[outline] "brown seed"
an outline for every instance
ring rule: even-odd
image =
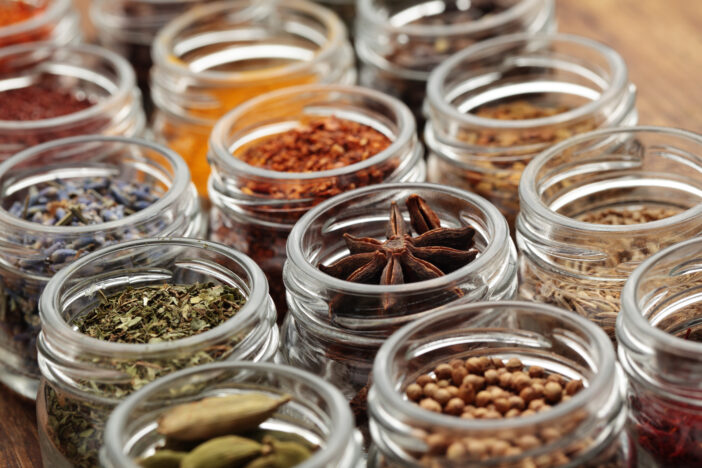
[[[554,452],[551,457],[552,465],[553,466],[560,466],[568,464],[570,460],[564,453],[560,452]]]
[[[486,454],[487,448],[483,442],[479,440],[474,439],[470,439],[465,442],[467,452],[472,456],[470,457],[479,458]]]
[[[545,388],[543,384],[537,383],[533,383],[531,387],[534,392],[535,398],[539,398],[543,397]]]
[[[522,414],[521,411],[515,408],[511,409],[505,413],[505,417],[508,418],[517,417],[521,415]]]
[[[475,398],[476,393],[473,387],[470,383],[465,383],[459,388],[457,396],[463,400],[467,404],[473,403]]]
[[[427,397],[432,397],[433,395],[439,388],[437,384],[433,382],[426,384],[423,389],[424,395]]]
[[[497,369],[504,368],[505,365],[503,361],[499,358],[493,357],[491,361],[492,361],[492,363],[493,367]]]
[[[535,399],[530,402],[528,407],[530,410],[537,411],[542,407],[545,405],[545,401],[542,399]]]
[[[521,455],[522,451],[519,447],[510,446],[504,455],[507,457],[516,456]]]
[[[499,375],[496,369],[489,369],[484,373],[484,377],[487,384],[490,385],[494,385],[498,383],[499,381]]]
[[[549,454],[538,455],[534,460],[534,463],[537,468],[548,468],[552,466],[551,457]]]
[[[465,407],[465,404],[463,400],[459,398],[451,398],[446,404],[444,411],[445,413],[457,416],[462,414]]]
[[[530,401],[536,398],[536,393],[535,393],[533,388],[531,387],[526,387],[520,391],[519,395],[522,400],[528,404]]]
[[[440,404],[436,401],[430,398],[426,398],[422,400],[421,400],[419,404],[420,407],[426,410],[438,413],[442,413],[442,408]]]
[[[540,434],[542,439],[547,442],[551,442],[560,438],[561,437],[561,433],[556,429],[552,427],[547,427],[543,429],[542,429]]]
[[[450,460],[459,460],[465,457],[467,452],[465,446],[460,442],[453,442],[448,446],[446,453],[446,457]]]
[[[539,439],[533,435],[527,434],[516,439],[515,444],[521,449],[525,451],[533,449],[538,447],[541,445]]]
[[[427,443],[430,454],[437,455],[444,454],[449,444],[449,440],[442,434],[430,434],[426,439],[426,443]]]
[[[466,377],[463,382],[464,383],[468,382],[472,385],[474,389],[479,390],[483,389],[485,386],[485,381],[484,377],[472,374],[471,374],[467,376]]]
[[[466,369],[471,373],[474,374],[478,374],[482,372],[481,368],[480,367],[480,363],[479,358],[475,357],[470,357],[472,358],[467,359],[465,365]]]
[[[579,380],[572,380],[566,384],[565,390],[567,395],[573,395],[580,391],[584,386],[582,380],[577,379]]]
[[[508,370],[513,372],[516,371],[522,370],[524,366],[523,365],[521,361],[517,358],[510,358],[505,365],[505,366]]]
[[[484,391],[481,391],[476,395],[475,400],[476,406],[481,407],[485,407],[491,402],[492,398],[491,394],[487,391],[483,390]]]
[[[503,388],[511,388],[512,384],[512,374],[510,373],[504,373],[506,374],[502,374],[499,378],[499,385]]]
[[[499,439],[492,442],[490,449],[490,455],[497,457],[498,456],[504,456],[508,450],[510,446],[508,442]]]
[[[406,394],[409,399],[413,401],[419,401],[422,397],[424,393],[422,387],[415,383],[409,385],[406,390]]]
[[[450,386],[451,383],[450,380],[446,379],[442,379],[437,382],[437,386],[440,388],[445,388],[449,386]]]
[[[448,364],[441,364],[436,367],[434,372],[439,380],[450,379],[451,377],[452,367]]]
[[[528,372],[530,377],[533,378],[539,378],[544,375],[544,371],[543,367],[537,366],[530,366]]]
[[[559,384],[562,385],[564,384],[564,379],[561,375],[557,374],[550,374],[547,378],[547,382],[554,382]]]
[[[486,408],[476,408],[473,412],[473,416],[476,418],[484,418],[488,411]]]
[[[536,411],[535,411],[531,409],[528,409],[521,412],[521,414],[522,417],[530,416],[536,414]]]
[[[550,403],[558,403],[561,399],[563,390],[561,385],[556,382],[552,381],[547,383],[544,389],[544,396],[546,400]]]
[[[434,393],[432,397],[435,401],[442,405],[444,405],[451,399],[451,395],[449,391],[445,388],[441,388],[434,392]]]
[[[502,414],[497,411],[498,410],[492,409],[488,409],[484,416],[483,415],[483,419],[498,419],[502,418]]]
[[[475,419],[475,415],[474,417],[473,413],[467,412],[463,412],[460,417],[463,419]]]
[[[478,360],[479,366],[481,370],[482,373],[492,367],[492,364],[491,359],[485,356],[482,356],[478,358]]]
[[[458,367],[452,367],[451,377],[452,381],[456,386],[460,386],[465,378],[468,374],[468,372],[464,366]]]
[[[509,372],[505,367],[501,367],[497,369],[496,370],[498,377],[499,377],[504,374]]]
[[[510,408],[514,408],[520,410],[520,411],[524,409],[526,405],[525,401],[519,396],[510,396],[508,400]]]
[[[501,414],[505,414],[510,408],[510,406],[509,402],[507,398],[497,398],[494,403],[496,410],[500,412]]]
[[[435,382],[437,380],[432,376],[427,374],[419,376],[416,380],[416,383],[421,386],[424,387],[429,383]]]
[[[518,375],[512,379],[512,386],[515,390],[520,391],[525,388],[531,385],[531,381],[530,377],[523,373]]]
[[[508,394],[505,390],[498,386],[490,386],[485,389],[491,394],[493,400],[500,398]]]
[[[458,387],[452,385],[452,386],[447,387],[446,390],[448,391],[452,398],[457,397],[459,392],[459,391]]]
[[[459,367],[464,367],[464,361],[460,359],[452,359],[449,363],[449,364],[452,368]]]

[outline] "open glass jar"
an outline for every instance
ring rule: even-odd
[[[565,466],[583,468],[634,467],[631,449],[625,430],[626,408],[624,397],[625,379],[617,366],[613,347],[603,332],[587,320],[548,305],[509,301],[505,302],[485,302],[452,307],[408,325],[389,338],[378,353],[373,369],[373,383],[368,400],[374,449],[369,460],[369,467],[544,467]],[[406,389],[422,375],[435,380],[434,370],[438,364],[456,361],[467,365],[470,358],[487,358],[507,363],[516,358],[526,366],[538,366],[544,374],[558,374],[569,381],[581,380],[585,386],[580,391],[543,411],[511,417],[485,418],[466,418],[425,409],[405,396]],[[486,446],[498,447],[498,442],[504,450],[487,452]],[[466,451],[458,452],[453,445],[465,446]],[[485,409],[476,401],[477,409]],[[508,450],[516,445],[520,450]]]
[[[135,88],[135,75],[128,62],[108,50],[91,45],[57,46],[45,43],[32,43],[4,48],[0,50],[0,116],[0,160],[6,159],[23,149],[44,142],[77,135],[100,134],[132,137],[141,134],[145,125],[139,92]]]
[[[243,104],[220,120],[211,135],[209,159],[212,169],[209,191],[212,207],[210,219],[210,239],[232,246],[250,255],[266,271],[273,296],[281,316],[286,310],[282,271],[286,255],[286,242],[294,225],[301,216],[318,203],[341,193],[363,186],[387,182],[422,182],[425,177],[423,150],[417,138],[415,124],[409,109],[397,99],[366,88],[329,85],[309,85],[268,93]],[[389,146],[373,156],[351,165],[313,172],[284,172],[250,165],[238,158],[252,141],[274,136],[303,125],[310,120],[331,117],[337,118],[367,126],[391,140]]]
[[[0,48],[20,43],[46,41],[58,45],[64,45],[79,41],[81,37],[81,30],[79,22],[79,16],[73,5],[72,0],[14,0],[4,2],[3,8],[7,10],[0,23]]]
[[[165,438],[156,432],[156,421],[166,411],[173,406],[212,397],[253,392],[265,394],[275,398],[285,395],[291,396],[292,400],[279,409],[261,428],[295,434],[318,448],[311,457],[297,467],[304,468],[355,468],[360,466],[361,454],[359,435],[354,431],[353,420],[347,402],[335,387],[314,375],[291,367],[262,363],[237,363],[218,363],[180,371],[162,379],[132,395],[115,409],[108,422],[105,432],[105,442],[101,452],[102,465],[106,468],[138,468],[136,460],[148,455],[163,444]]]
[[[422,317],[433,317],[439,307],[452,303],[510,299],[516,291],[516,263],[515,252],[505,220],[493,206],[478,196],[456,189],[428,184],[404,183],[400,184],[386,184],[360,189],[335,197],[314,208],[297,223],[288,240],[288,259],[285,265],[284,275],[289,311],[282,333],[282,353],[287,363],[322,376],[337,385],[351,401],[359,424],[365,421],[365,399],[373,360],[378,350],[391,334],[403,325]],[[349,251],[345,243],[345,235],[366,238],[384,238],[390,219],[390,208],[393,201],[403,207],[408,196],[417,194],[435,211],[443,227],[456,228],[470,226],[474,229],[473,246],[478,252],[477,258],[452,272],[429,280],[385,285],[357,283],[337,278],[321,271],[318,267],[348,255]]]
[[[361,84],[395,95],[410,106],[419,122],[423,122],[422,109],[428,79],[432,70],[453,54],[479,41],[506,34],[522,32],[531,33],[555,31],[555,6],[553,0],[440,0],[436,1],[418,0],[358,0],[356,36],[356,48],[361,64],[360,80]]]
[[[313,83],[353,84],[355,80],[354,58],[344,25],[335,14],[321,6],[304,0],[268,1],[238,0],[202,6],[179,17],[167,25],[158,35],[153,49],[152,98],[156,107],[153,128],[156,137],[182,155],[188,163],[201,196],[207,196],[207,181],[210,170],[207,163],[207,142],[212,129],[219,118],[246,100],[266,92],[290,86]]]
[[[620,361],[628,376],[629,388],[629,415],[630,431],[639,451],[640,467],[671,467],[691,468],[697,466],[702,458],[702,238],[698,237],[669,247],[648,259],[633,272],[622,291],[621,310],[618,318],[616,331]]]
[[[111,411],[129,394],[157,378],[183,368],[218,361],[270,361],[278,347],[278,331],[275,321],[275,312],[263,273],[250,258],[224,246],[196,239],[162,238],[131,241],[103,248],[78,260],[56,274],[49,283],[41,299],[40,308],[42,331],[37,342],[42,378],[37,399],[37,414],[42,458],[46,466],[87,468],[97,465],[98,451],[102,444],[104,426]],[[123,343],[95,338],[79,331],[75,322],[111,297],[116,297],[128,289],[156,285],[192,285],[197,283],[224,285],[237,289],[246,300],[236,314],[204,332],[177,339],[152,340],[146,343]],[[160,322],[144,323],[153,332],[171,326],[163,317]]]
[[[632,127],[597,131],[574,137],[545,151],[526,168],[519,187],[521,208],[517,223],[517,240],[520,253],[520,295],[527,299],[556,305],[596,321],[614,340],[614,326],[620,306],[620,292],[631,272],[647,257],[670,245],[702,235],[702,135],[675,129],[655,127]]]
[[[635,104],[635,87],[629,82],[626,64],[618,53],[606,46],[582,37],[558,34],[544,35],[530,35],[519,34],[492,39],[473,46],[455,55],[438,67],[429,80],[427,95],[429,121],[425,130],[425,140],[430,151],[428,181],[460,187],[479,194],[498,206],[512,227],[519,211],[518,184],[525,166],[539,153],[553,144],[576,134],[607,127],[634,125],[638,119]]]
[[[208,2],[201,0],[96,0],[92,2],[90,13],[97,32],[97,38],[102,45],[116,51],[130,62],[136,72],[138,84],[144,98],[144,104],[147,114],[150,115],[153,107],[150,99],[149,80],[149,73],[152,67],[151,48],[158,31],[174,18],[196,5]]]
[[[145,141],[119,137],[86,136],[54,141],[27,149],[0,165],[0,317],[1,381],[28,398],[35,398],[39,372],[36,362],[36,339],[40,325],[37,303],[44,287],[54,274],[79,257],[103,246],[130,239],[158,236],[202,237],[206,227],[195,189],[190,181],[187,167],[182,159],[170,150]],[[100,211],[102,220],[84,219],[100,199],[106,208]],[[129,200],[114,204],[104,199],[116,200],[125,195]],[[87,197],[97,201],[82,200]]]

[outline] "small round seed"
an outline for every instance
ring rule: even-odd
[[[485,407],[486,406],[491,402],[492,398],[491,394],[487,391],[483,390],[478,393],[475,398],[475,402],[477,406],[481,407]]]
[[[543,367],[537,366],[530,366],[528,372],[530,377],[533,378],[538,378],[544,375],[544,371]]]
[[[473,403],[475,399],[476,393],[472,385],[468,383],[465,383],[459,388],[457,396],[463,400],[467,404]]]
[[[554,381],[552,381],[547,383],[544,389],[544,396],[546,400],[550,403],[555,403],[561,400],[563,390],[561,385]]]
[[[445,405],[451,398],[451,394],[448,390],[444,388],[441,388],[434,392],[432,398],[441,405]]]
[[[433,395],[439,388],[437,384],[433,382],[426,384],[423,388],[424,395],[427,397],[432,397]]]
[[[524,400],[519,396],[510,396],[508,400],[510,408],[515,408],[521,411],[525,408],[526,404]]]
[[[472,358],[467,359],[465,365],[466,368],[470,373],[475,374],[481,373],[482,371],[480,367],[480,363],[479,358],[475,357],[470,357]]]
[[[508,399],[506,398],[497,398],[494,403],[497,411],[498,411],[502,414],[505,414],[510,409],[510,405]]]
[[[435,369],[435,373],[437,377],[439,380],[450,379],[451,377],[452,370],[453,368],[448,364],[439,364]]]
[[[449,444],[448,439],[442,434],[431,434],[425,439],[429,449],[429,453],[435,455],[439,455],[445,452]]]
[[[464,458],[467,452],[465,446],[460,442],[453,442],[448,446],[446,453],[446,457],[450,460],[459,460],[462,458]]]
[[[521,361],[517,358],[510,358],[505,365],[505,367],[512,372],[523,369],[523,365]]]
[[[515,441],[517,446],[523,450],[530,450],[539,447],[541,444],[538,438],[531,434],[527,434],[520,437]]]
[[[458,416],[462,414],[465,407],[465,404],[463,400],[459,398],[451,398],[446,404],[444,408],[444,412],[449,414]]]
[[[407,397],[413,401],[418,401],[423,397],[424,392],[421,386],[415,383],[409,385],[406,390]]]
[[[464,366],[458,367],[452,367],[451,376],[452,383],[456,385],[460,386],[465,378],[468,374],[468,372]]]
[[[499,375],[496,369],[489,369],[484,373],[484,377],[487,384],[490,385],[494,385],[498,383],[499,381]]]
[[[430,398],[426,398],[422,400],[421,400],[419,404],[421,408],[422,408],[429,411],[440,413],[442,412],[442,408],[440,404],[436,401]]]
[[[567,395],[574,395],[584,387],[582,380],[572,380],[566,384],[565,390]]]

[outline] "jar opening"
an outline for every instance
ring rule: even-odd
[[[50,23],[57,21],[68,9],[72,7],[71,0],[40,0],[36,1],[19,0],[8,3],[17,3],[26,4],[34,10],[28,18],[22,21],[8,24],[9,25],[0,25],[0,41],[4,38],[23,33]]]

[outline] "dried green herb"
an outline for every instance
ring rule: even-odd
[[[245,298],[238,289],[226,285],[197,283],[190,285],[174,285],[168,284],[135,288],[129,287],[117,295],[103,298],[99,306],[86,315],[74,321],[80,332],[97,339],[114,342],[138,344],[154,343],[185,338],[211,329],[234,316],[245,302]]]

